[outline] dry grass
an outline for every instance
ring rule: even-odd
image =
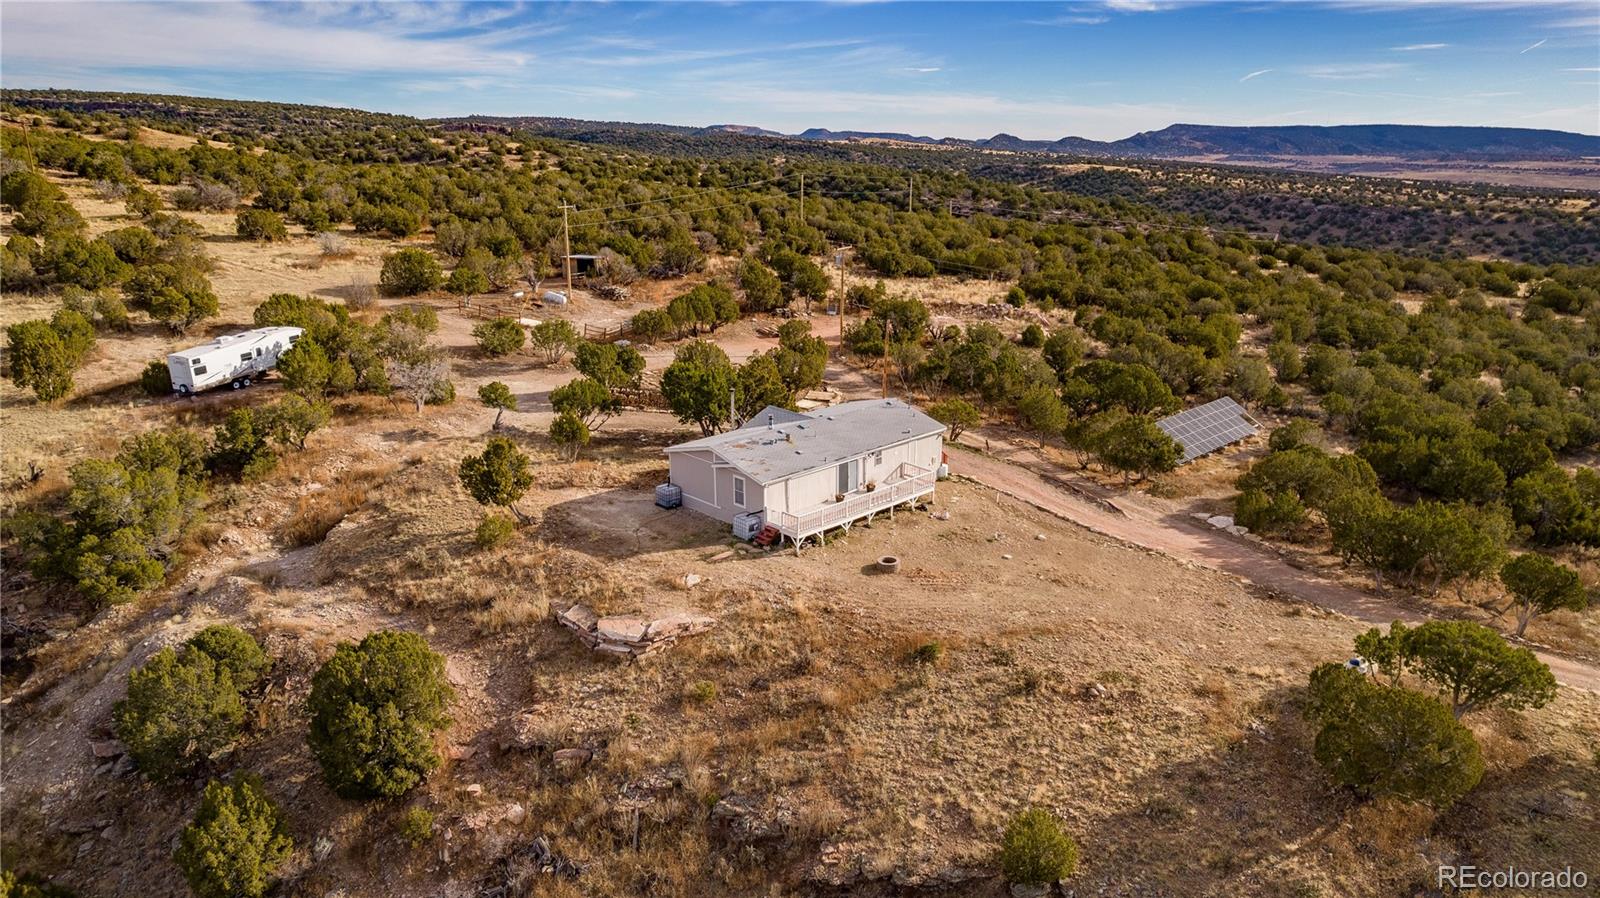
[[[318,544],[348,516],[367,503],[371,489],[393,473],[398,467],[391,463],[345,468],[336,475],[332,483],[298,498],[293,509],[280,527],[280,535],[288,545],[298,547]],[[279,466],[278,476],[291,481],[304,480],[318,471],[317,460],[311,459],[309,452],[289,455]]]

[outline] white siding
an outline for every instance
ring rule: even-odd
[[[764,510],[770,519],[776,512],[804,513],[831,502],[838,491],[837,463],[763,486],[706,451],[676,452],[669,454],[671,482],[682,488],[685,507],[730,524],[735,516],[749,511]],[[885,485],[904,461],[932,472],[939,466],[942,449],[942,433],[913,440],[843,462],[856,466],[858,487],[870,481]],[[745,479],[745,504],[741,507],[735,506],[733,484],[735,476]]]
[[[769,514],[779,511],[804,513],[832,501],[838,490],[837,463],[824,468],[795,475],[786,480],[768,485],[766,507]],[[853,458],[848,463],[857,466],[859,486],[869,482],[886,483],[903,461],[931,471],[938,467],[942,451],[942,434],[935,434],[884,449],[879,453]]]

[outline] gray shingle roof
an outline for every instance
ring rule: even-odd
[[[770,484],[798,474],[839,463],[891,445],[942,432],[946,426],[898,399],[851,401],[802,415],[791,413],[797,420],[780,422],[767,427],[765,410],[743,428],[668,447],[667,452],[709,450],[760,484]]]
[[[809,420],[805,414],[773,405],[768,405],[745,422],[739,429],[743,430],[758,427],[766,427],[769,423],[776,424],[782,424]]]

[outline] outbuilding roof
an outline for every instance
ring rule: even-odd
[[[777,409],[764,410],[739,429],[668,447],[665,452],[710,451],[757,482],[764,485],[851,459],[885,447],[943,432],[943,424],[896,398],[848,402],[803,414]],[[778,412],[791,416],[787,422],[779,419]],[[767,425],[767,413],[772,412],[773,424]]]

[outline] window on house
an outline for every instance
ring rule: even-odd
[[[745,480],[740,477],[733,477],[733,501],[736,506],[741,507],[745,507]]]

